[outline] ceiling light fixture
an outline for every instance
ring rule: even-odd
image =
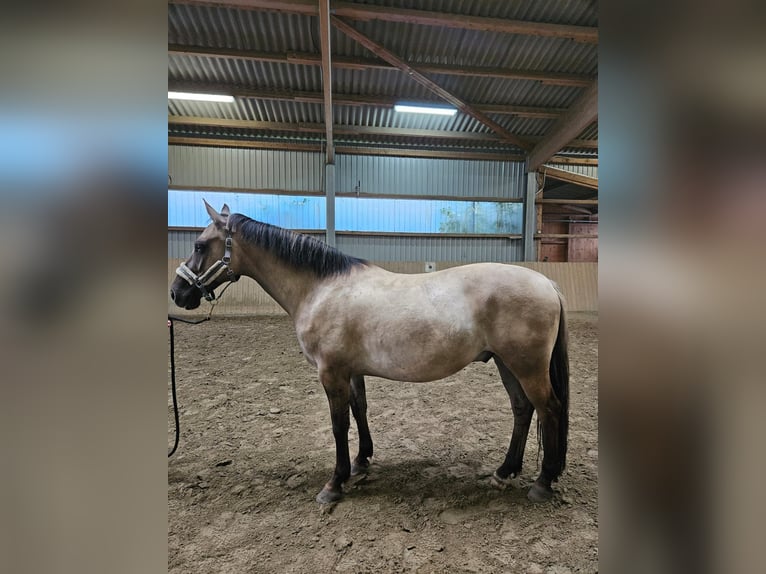
[[[439,115],[454,116],[457,112],[456,108],[443,107],[400,104],[396,104],[393,109],[397,112],[428,114]]]
[[[168,91],[168,99],[188,100],[218,102],[231,103],[234,101],[234,97],[230,95],[206,94],[196,93],[174,92]]]

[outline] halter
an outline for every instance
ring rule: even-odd
[[[177,269],[176,274],[185,280],[191,285],[197,287],[207,301],[213,301],[215,297],[214,289],[207,289],[225,270],[227,274],[227,279],[231,282],[237,281],[240,277],[229,266],[231,258],[232,239],[231,230],[227,229],[227,236],[225,240],[225,252],[223,257],[214,263],[205,272],[198,276],[183,262]]]

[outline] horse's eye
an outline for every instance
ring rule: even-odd
[[[194,251],[197,253],[200,253],[204,251],[204,244],[199,243],[195,243],[194,247]]]

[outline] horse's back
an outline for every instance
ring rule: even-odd
[[[442,281],[445,285],[458,284],[472,298],[483,304],[493,301],[503,302],[510,309],[532,306],[559,309],[559,295],[554,283],[544,275],[530,268],[511,264],[495,263],[476,263],[447,269],[431,274],[425,274],[426,280],[436,283]]]

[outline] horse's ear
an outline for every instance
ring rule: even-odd
[[[228,216],[230,215],[230,210],[228,205],[226,204],[224,204],[221,211],[221,215]]]
[[[207,203],[207,201],[203,199],[207,211],[212,220],[216,225],[217,227],[221,228],[225,227],[226,223],[226,218],[222,215],[215,211],[215,209]],[[228,208],[225,209],[228,211]]]

